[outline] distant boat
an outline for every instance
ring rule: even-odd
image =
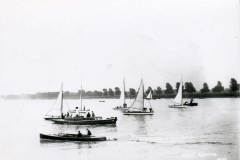
[[[105,100],[99,100],[99,102],[105,102]]]
[[[191,98],[189,103],[188,101],[187,103],[187,101],[183,103],[183,105],[188,106],[198,106],[198,103],[194,102],[193,103],[193,98]]]
[[[127,109],[127,107],[125,95],[125,79],[123,79],[123,88],[121,90],[120,98],[119,99],[119,103],[121,103],[112,109],[116,110],[122,110],[122,111]]]
[[[152,92],[151,89],[146,97],[147,100],[151,100],[152,98]]]
[[[170,107],[168,108],[185,108],[187,107],[183,105],[182,93],[184,92],[182,92],[183,86],[183,82],[181,81],[178,89],[176,97],[173,99],[173,104],[168,106]]]
[[[123,111],[123,114],[126,115],[152,115],[154,114],[153,110],[151,106],[146,106],[144,102],[145,102],[144,97],[144,87],[143,80],[141,80],[140,85],[138,89],[137,95],[134,101],[130,107],[126,110]]]
[[[171,108],[186,108],[186,106],[196,106],[199,104],[194,102],[193,101],[193,97],[190,101],[190,102],[185,101],[183,104],[183,99],[182,95],[183,91],[182,92],[183,86],[183,82],[181,81],[179,86],[177,94],[173,101],[174,104],[169,106]]]
[[[48,134],[44,134],[40,133],[40,139],[43,140],[51,140],[66,141],[106,141],[106,137],[99,137],[93,136],[83,135],[79,136],[78,134],[50,134],[52,135]]]

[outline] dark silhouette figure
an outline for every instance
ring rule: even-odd
[[[88,111],[87,116],[88,119],[89,117],[90,119],[91,115]]]
[[[80,137],[82,137],[82,134],[79,130],[77,136]]]
[[[94,112],[92,110],[92,116],[94,119],[95,116]]]
[[[152,112],[153,111],[152,108],[149,108],[149,111]]]
[[[87,135],[90,136],[93,134],[91,132],[88,128],[87,130]]]

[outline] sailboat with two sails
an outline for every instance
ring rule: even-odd
[[[137,95],[131,106],[127,109],[123,111],[123,114],[126,115],[153,115],[154,113],[153,109],[152,109],[151,105],[147,105],[145,104],[144,93],[145,93],[144,90],[144,85],[143,80],[141,80],[140,85],[138,89]]]
[[[58,97],[58,100],[60,100],[60,115],[54,116],[45,116],[44,120],[50,120],[58,124],[74,124],[78,125],[95,124],[115,124],[117,120],[117,117],[103,118],[99,116],[95,116],[94,112],[92,111],[91,113],[89,109],[86,110],[84,105],[84,107],[83,108],[82,95],[82,88],[81,86],[80,99],[80,104],[81,104],[80,108],[76,107],[75,110],[69,111],[65,114],[63,112],[63,87],[61,87],[61,90]]]

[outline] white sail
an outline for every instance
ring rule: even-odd
[[[174,103],[178,105],[182,105],[182,91],[183,85],[181,81],[180,83],[177,94],[173,101]]]
[[[125,100],[125,78],[123,81],[123,88],[121,90],[120,100],[121,106],[126,103]]]
[[[58,99],[60,102],[60,115],[64,114],[63,113],[63,84],[61,84],[61,89],[59,94]]]
[[[80,109],[83,110],[82,105],[82,94],[83,88],[82,90],[82,85],[81,83],[80,96]]]
[[[144,107],[144,87],[142,79],[140,85],[138,89],[137,95],[131,107],[131,109],[135,109],[142,110]]]
[[[147,99],[152,99],[152,92],[151,89],[146,98]]]

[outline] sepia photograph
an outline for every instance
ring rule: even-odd
[[[0,160],[6,160],[240,160],[240,0],[235,0],[0,0],[0,133]]]

